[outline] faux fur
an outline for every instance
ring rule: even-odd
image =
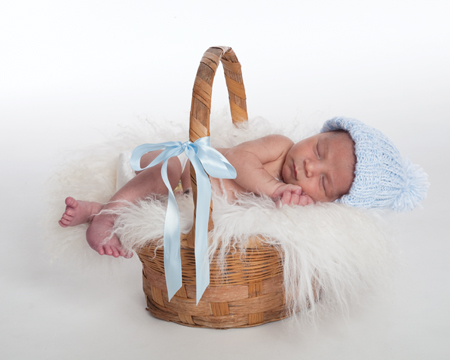
[[[306,207],[284,207],[277,209],[272,199],[242,194],[234,204],[229,204],[225,198],[215,195],[213,217],[215,228],[210,234],[209,254],[213,254],[219,244],[227,251],[245,247],[249,237],[261,234],[284,255],[285,288],[292,312],[309,307],[308,315],[318,315],[320,309],[346,311],[349,304],[388,279],[391,274],[394,259],[386,229],[381,220],[385,213],[352,208],[345,205],[332,203],[311,205]],[[117,159],[122,151],[131,149],[142,143],[175,140],[186,141],[187,130],[168,131],[169,127],[158,128],[150,123],[142,123],[126,130],[118,138],[112,139],[99,146],[81,151],[75,160],[70,160],[51,180],[51,202],[48,218],[48,239],[53,239],[53,253],[59,257],[72,258],[80,254],[85,258],[97,255],[87,245],[85,239],[86,225],[62,229],[56,224],[64,209],[64,198],[69,195],[78,199],[105,202],[115,193]],[[114,230],[119,236],[123,245],[129,249],[140,247],[151,241],[162,241],[166,199],[151,197],[126,206],[117,211],[117,218]],[[214,119],[211,140],[213,146],[225,147],[272,133],[287,134],[295,141],[311,134],[287,128],[275,129],[267,122],[261,119],[253,120],[246,128],[236,129],[226,120]],[[192,196],[184,195],[177,198],[180,209],[182,230],[186,232],[192,224]],[[317,304],[309,304],[308,299],[313,298],[312,289],[313,281],[322,289],[322,300]],[[223,134],[219,138],[213,134]]]
[[[300,207],[284,206],[280,209],[276,208],[271,199],[242,194],[236,204],[231,205],[223,198],[214,197],[214,219],[215,228],[211,236],[210,254],[220,245],[230,251],[235,247],[245,247],[247,238],[260,234],[265,238],[267,243],[277,247],[284,256],[284,285],[290,308],[294,312],[309,307],[308,315],[317,315],[319,308],[347,312],[349,303],[357,301],[362,294],[375,289],[391,275],[393,260],[391,246],[386,235],[382,213],[358,209],[333,203],[326,203]],[[320,302],[310,304],[308,300],[313,298],[313,283],[322,290]]]

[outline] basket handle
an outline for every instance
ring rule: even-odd
[[[241,66],[234,52],[231,47],[210,47],[204,54],[199,65],[194,84],[192,98],[190,117],[190,123],[189,136],[191,143],[202,137],[210,136],[210,120],[212,88],[215,73],[221,61],[224,69],[226,84],[228,90],[230,107],[232,120],[235,125],[247,121],[248,119],[245,90],[242,77]],[[194,167],[191,164],[190,174],[195,207],[197,196],[197,184]],[[188,237],[188,244],[193,246],[194,232],[193,228]],[[213,228],[210,213],[209,229]]]

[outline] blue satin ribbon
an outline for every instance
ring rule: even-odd
[[[164,228],[164,265],[169,301],[182,285],[182,273],[180,251],[180,225],[179,210],[170,184],[167,175],[167,168],[168,160],[185,152],[195,170],[197,181],[197,200],[195,230],[196,293],[197,297],[197,305],[210,281],[209,261],[207,257],[207,251],[208,243],[207,239],[210,203],[211,199],[211,186],[208,175],[217,178],[235,179],[236,171],[224,156],[210,146],[210,137],[203,137],[193,143],[189,141],[183,142],[165,142],[157,144],[144,144],[134,148],[130,161],[132,168],[136,171],[141,171],[163,162],[161,170],[161,176],[168,190],[168,202]],[[164,149],[146,168],[140,168],[140,159],[147,152]]]

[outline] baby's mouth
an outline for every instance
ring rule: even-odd
[[[298,180],[297,175],[297,171],[294,161],[293,164],[293,170],[295,179]]]

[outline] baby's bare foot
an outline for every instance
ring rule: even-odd
[[[96,202],[78,201],[72,197],[68,197],[65,201],[66,207],[65,211],[60,220],[59,223],[61,227],[75,226],[80,224],[89,222],[92,218],[92,216],[100,212],[102,208],[101,204]]]
[[[114,216],[101,214],[96,216],[95,216],[86,233],[86,238],[89,245],[101,255],[108,255],[116,257],[122,256],[126,258],[131,258],[134,253],[124,250],[117,236],[111,233],[114,223]]]

